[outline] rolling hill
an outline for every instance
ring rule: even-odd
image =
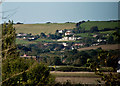
[[[13,26],[16,28],[16,33],[22,33],[20,32],[25,33],[40,34],[42,32],[47,34],[51,33],[54,34],[56,30],[57,30],[72,29],[76,27],[76,24],[74,23],[52,23],[48,24],[17,24]],[[102,21],[91,21],[83,23],[80,25],[82,28],[85,28],[85,30],[90,30],[91,27],[96,26],[97,26],[99,30],[101,30],[105,28],[113,28],[118,27],[118,22],[114,22]]]
[[[80,25],[82,28],[85,28],[85,30],[90,30],[91,27],[96,26],[97,26],[99,30],[101,30],[105,28],[113,28],[118,27],[118,22],[112,22],[108,21],[110,22],[106,21],[91,21],[83,23]],[[119,23],[120,23],[120,22],[119,21]]]
[[[52,33],[52,34],[55,33],[56,30],[62,30],[67,29],[71,29],[75,28],[75,23],[54,23],[56,24],[53,23],[49,24],[17,24],[13,26],[16,28],[16,33],[22,33],[20,32],[25,33],[39,34],[42,32],[47,34]]]

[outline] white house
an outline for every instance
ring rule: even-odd
[[[118,64],[117,73],[120,73],[120,60],[118,60]]]
[[[105,41],[107,40],[99,39],[96,41],[99,42]]]
[[[69,35],[73,35],[74,34],[70,31],[66,31],[65,34],[65,36]]]
[[[27,34],[25,33],[18,33],[17,36],[27,36]]]
[[[68,46],[68,44],[67,43],[63,43],[62,42],[63,46]]]
[[[74,37],[64,37],[61,39],[56,40],[58,41],[74,41],[78,38]]]
[[[63,30],[59,30],[58,33],[63,33]]]

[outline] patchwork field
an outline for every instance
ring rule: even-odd
[[[77,24],[73,23],[52,23],[48,24],[18,24],[13,26],[16,28],[16,33],[22,33],[20,32],[25,33],[40,34],[42,32],[47,34],[51,33],[55,33],[56,29],[57,30],[72,29],[76,27],[74,26]],[[91,27],[96,26],[97,26],[99,30],[106,28],[113,28],[118,27],[118,22],[113,22],[99,21],[89,21],[91,22],[86,22],[81,24],[80,26],[83,28],[85,28],[85,30],[90,30]]]

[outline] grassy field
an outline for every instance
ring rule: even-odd
[[[85,30],[90,30],[91,27],[96,26],[97,26],[99,30],[101,30],[105,28],[113,28],[118,27],[118,22],[112,22],[98,21],[89,21],[91,22],[86,22],[82,24],[81,25],[82,28],[85,28]]]
[[[24,40],[22,39],[18,39],[17,37],[16,42],[16,44],[36,44],[36,42]]]
[[[51,33],[55,33],[56,30],[62,30],[67,29],[71,29],[75,28],[75,23],[60,23],[56,24],[52,23],[54,24],[18,24],[13,26],[16,28],[16,33],[20,33],[21,32],[26,33],[39,34],[42,32],[46,33],[47,34]]]
[[[51,43],[56,43],[58,41],[46,39],[38,39],[34,41],[31,41],[25,40],[21,38],[16,38],[16,44],[37,44],[39,42],[46,43],[53,42]]]
[[[52,40],[46,39],[38,39],[34,41],[37,42],[52,42],[53,43],[54,42],[58,42],[56,40]]]
[[[49,24],[18,24],[13,26],[16,28],[16,33],[20,33],[21,32],[25,33],[40,34],[42,32],[46,33],[47,34],[51,33],[55,33],[56,29],[57,30],[72,29],[76,27],[74,26],[77,24],[73,23],[53,23]],[[86,22],[82,24],[81,23],[81,27],[85,28],[85,30],[89,30],[90,28],[94,26],[98,26],[99,31],[100,30],[106,28],[113,28],[118,27],[118,22],[112,22],[98,21],[89,21],[91,22]]]
[[[113,31],[102,31],[98,33],[100,33],[111,34],[115,32],[115,30]]]
[[[75,34],[75,36],[87,37],[91,37],[88,35],[95,35],[97,33],[78,33],[80,34]]]

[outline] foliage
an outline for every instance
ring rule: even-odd
[[[18,53],[16,52],[15,37],[16,39],[15,34],[15,29],[13,27],[13,23],[9,21],[8,25],[4,24],[3,23],[2,42],[2,48],[3,46],[2,53],[3,60],[2,65],[3,63],[2,71],[2,75],[3,79],[2,82],[2,86],[39,86],[39,85],[41,86],[50,85],[54,83],[54,77],[51,76],[49,70],[49,68],[43,64],[41,64],[35,61],[30,59],[20,58]],[[27,51],[29,51],[29,49],[25,47],[23,49]]]
[[[62,63],[60,58],[58,57],[54,57],[54,62],[53,60],[54,65],[61,65]]]
[[[96,26],[94,26],[90,28],[90,32],[93,33],[94,32],[98,32],[98,27]]]
[[[70,51],[66,51],[65,54],[66,57],[65,60],[66,58],[65,63],[67,64],[77,66],[82,66],[86,64],[88,58],[91,58],[87,52],[83,51],[72,50]]]
[[[120,43],[120,28],[118,29],[113,33],[115,42],[118,43]]]
[[[119,60],[117,60],[119,56],[117,51],[116,53],[115,53],[102,50],[100,50],[97,61],[90,62],[90,66],[93,71],[95,71],[96,74],[100,76],[101,76],[102,80],[106,82],[104,83],[108,86],[108,85],[111,86],[119,86],[120,82],[120,74],[118,73],[113,73],[116,72],[117,68],[117,61]],[[107,74],[101,71],[100,69],[104,64],[104,66],[108,66],[112,67],[112,72],[109,71]]]
[[[16,51],[15,38],[16,40],[15,29],[13,26],[13,22],[10,22],[9,20],[9,24],[4,23],[2,26],[2,58],[5,59],[8,57],[10,58],[14,58],[18,57],[19,53]]]
[[[43,64],[39,64],[35,62],[32,60],[21,58],[17,58],[19,59],[11,59],[13,60],[7,59],[5,60],[3,66],[3,81],[2,85],[5,86],[12,86],[16,85],[19,86],[17,85],[24,86],[34,86],[38,85],[39,86],[39,85],[43,86],[45,85],[52,84],[54,80],[53,76],[52,78],[49,71],[49,68]]]

